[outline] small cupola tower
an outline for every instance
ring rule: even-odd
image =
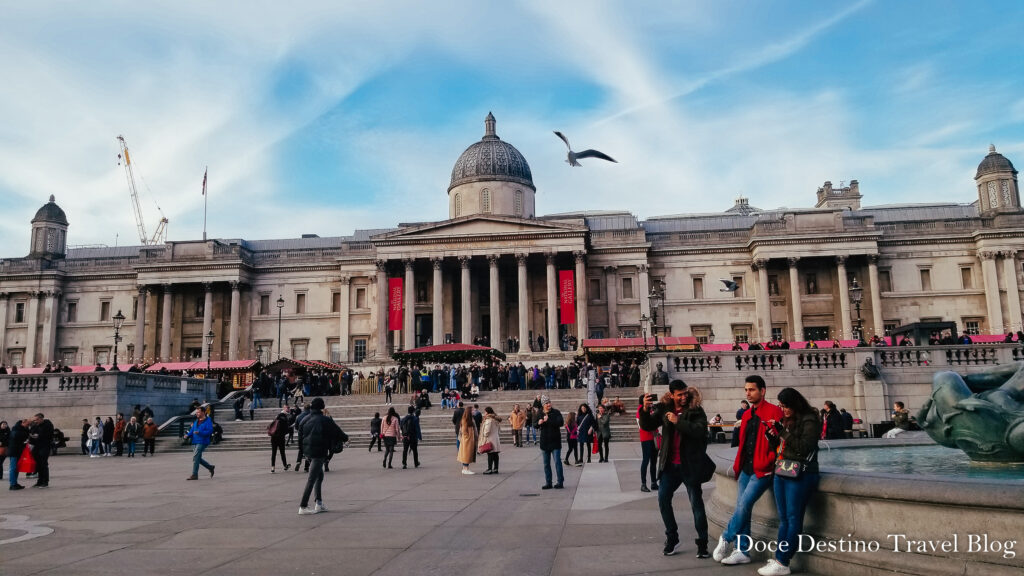
[[[66,240],[68,224],[65,213],[55,202],[55,197],[51,195],[48,203],[42,206],[31,221],[32,229],[29,258],[36,258],[52,260],[65,258],[66,252]]]
[[[1009,160],[997,152],[994,145],[990,145],[989,152],[978,166],[975,178],[979,199],[979,211],[983,214],[992,214],[1004,212],[1015,212],[1021,209],[1017,175],[1017,171]]]

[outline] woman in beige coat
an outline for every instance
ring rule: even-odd
[[[469,465],[475,461],[477,445],[476,440],[476,429],[472,410],[467,408],[464,412],[459,427],[459,447],[457,459],[462,465],[462,474],[467,475],[475,474],[469,469]]]
[[[488,467],[484,474],[499,474],[499,454],[501,449],[500,436],[500,425],[501,419],[489,405],[484,410],[484,416],[482,422],[480,436],[478,443],[478,448],[487,443],[491,443],[492,449],[487,452]]]

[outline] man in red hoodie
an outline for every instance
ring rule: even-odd
[[[749,555],[751,512],[756,502],[771,485],[776,453],[776,447],[765,434],[767,422],[782,420],[782,409],[765,400],[766,384],[760,375],[751,375],[745,378],[744,389],[750,408],[743,413],[739,433],[739,443],[733,469],[737,480],[737,500],[734,512],[713,553],[713,559],[727,565],[744,564],[751,562]]]

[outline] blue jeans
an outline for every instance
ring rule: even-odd
[[[101,441],[97,439],[98,440],[90,440],[91,443],[90,452],[91,455],[97,455],[97,456],[101,454]]]
[[[10,486],[15,486],[18,482],[18,474],[19,474],[17,466],[19,457],[9,456],[9,482]],[[28,449],[27,447],[24,449]]]
[[[702,488],[699,482],[684,482],[681,465],[668,464],[661,475],[658,491],[658,498],[659,508],[663,521],[667,538],[671,541],[678,542],[678,529],[672,505],[672,500],[675,492],[681,485],[685,486],[694,520],[698,543],[706,546],[708,541],[708,523],[702,495]]]
[[[779,527],[777,539],[780,545],[775,557],[783,566],[788,566],[799,545],[798,537],[802,529],[803,519],[806,507],[810,497],[817,489],[820,476],[818,473],[804,473],[797,479],[774,478],[774,494],[779,515]],[[789,543],[783,553],[781,542]]]
[[[728,542],[736,541],[737,549],[749,557],[749,551],[741,548],[738,536],[742,535],[749,536],[750,532],[751,515],[753,506],[765,491],[771,486],[772,476],[768,475],[759,478],[754,475],[749,475],[741,471],[737,479],[737,503],[733,514],[726,529],[721,537]],[[751,542],[749,538],[745,540],[747,544]]]
[[[193,444],[193,462],[192,475],[197,477],[199,468],[200,464],[201,465],[212,472],[213,466],[202,458],[203,453],[208,446],[207,444]]]
[[[537,437],[536,428],[532,426],[525,426],[525,441],[537,443]],[[532,440],[530,439],[532,434]]]
[[[126,440],[127,447],[127,451],[129,456],[134,456],[136,449],[136,440]]]
[[[642,484],[646,484],[646,479],[648,468],[652,486],[657,484],[656,470],[658,462],[658,452],[655,440],[646,440],[641,442],[642,453],[641,474],[641,478]]]
[[[252,408],[263,408],[262,396],[258,390],[253,386]]]
[[[543,451],[544,467],[545,481],[545,485],[552,486],[552,479],[551,458],[554,457],[556,475],[557,477],[557,484],[561,485],[564,481],[562,461],[560,456],[561,448],[548,451],[548,450]]]

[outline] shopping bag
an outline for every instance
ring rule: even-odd
[[[35,473],[36,469],[36,462],[31,453],[30,447],[26,446],[22,451],[22,453],[18,461],[17,469],[19,473],[30,474]]]
[[[597,434],[593,435],[592,448],[592,454],[598,454],[599,450],[599,443],[596,435]]]

